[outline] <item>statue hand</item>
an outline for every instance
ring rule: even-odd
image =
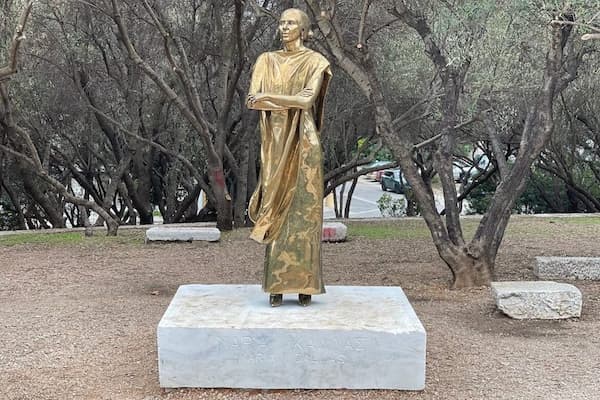
[[[271,99],[270,98],[267,94],[261,93],[257,93],[255,94],[249,94],[247,99],[248,103],[252,104],[252,105],[257,102],[264,101],[268,101]]]
[[[309,88],[306,88],[297,94],[297,96],[304,97],[312,97],[314,94],[314,90]]]

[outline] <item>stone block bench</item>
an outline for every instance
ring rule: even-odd
[[[582,300],[581,292],[573,285],[548,281],[513,281],[511,282],[493,282],[491,286],[493,295],[498,309],[510,317],[517,319],[563,319],[581,316]]]
[[[217,228],[205,227],[171,227],[162,226],[149,228],[146,232],[146,242],[153,241],[218,241],[220,238],[220,232]],[[342,223],[324,223],[322,232],[322,241],[327,242],[342,242],[346,240],[347,236],[347,227]]]
[[[214,227],[173,227],[162,226],[158,227],[152,227],[146,231],[146,242],[155,241],[207,241],[212,242],[219,241],[220,237],[220,230]]]
[[[600,257],[536,257],[533,274],[541,279],[570,279],[593,280],[600,280]]]
[[[342,242],[346,240],[347,236],[347,228],[345,224],[337,222],[332,222],[334,223],[329,222],[323,224],[322,242]]]

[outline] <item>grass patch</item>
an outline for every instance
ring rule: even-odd
[[[576,235],[586,236],[587,235],[595,235],[600,233],[600,217],[591,216],[573,217],[542,217],[519,215],[511,216],[505,235],[506,238],[530,238],[534,237],[538,238],[549,237]]]
[[[390,221],[373,222],[375,221],[363,222],[354,221],[348,223],[349,235],[357,237],[364,237],[370,239],[431,239],[431,234],[424,220],[416,218],[398,219]],[[466,241],[469,240],[474,234],[479,223],[479,219],[462,219],[461,224]]]
[[[553,218],[552,221],[556,223],[572,224],[577,225],[600,225],[600,216],[586,216],[584,217],[569,217],[557,218]]]
[[[365,224],[359,223],[352,223],[348,224],[349,235],[350,237],[354,236],[363,237],[370,239],[404,239],[427,238],[431,237],[429,231],[424,224],[421,226],[415,226],[415,224],[406,224],[411,226],[406,226],[400,222],[396,224],[382,223],[369,223]]]
[[[28,244],[51,244],[55,245],[62,244],[77,244],[82,242],[84,238],[83,232],[48,233],[31,232],[33,233],[23,233],[0,236],[0,245],[9,246]]]
[[[600,233],[600,216],[548,217],[541,217],[512,215],[505,233],[505,238],[532,238],[554,237],[558,235],[585,235]],[[424,239],[431,240],[431,235],[423,219],[404,219],[391,220],[379,222],[369,221],[362,222],[356,221],[348,223],[349,236],[362,237],[373,239]],[[474,235],[480,223],[480,218],[461,218],[461,226],[465,241],[470,241]]]
[[[145,234],[147,227],[141,227],[125,229],[118,230],[118,237],[107,237],[105,228],[95,228],[93,237],[85,237],[84,231],[53,233],[45,233],[41,231],[34,231],[5,235],[0,235],[0,246],[31,245],[46,245],[67,246],[71,245],[95,247],[106,245],[122,245],[143,246],[145,241]],[[536,237],[540,238],[561,235],[600,236],[600,216],[547,217],[520,216],[516,215],[511,217],[505,237],[515,239]],[[417,218],[402,218],[374,221],[349,220],[344,222],[348,227],[349,238],[358,237],[377,240],[398,239],[416,239],[431,240],[431,235],[423,219]],[[221,233],[221,241],[247,241],[252,228],[242,228]],[[461,225],[466,242],[471,240],[480,222],[480,218],[461,218]]]
[[[119,230],[118,236],[106,236],[106,229],[96,229],[93,237],[86,237],[83,231],[52,233],[34,232],[20,233],[0,236],[0,246],[30,245],[34,244],[49,245],[100,245],[112,243],[117,244],[144,244],[145,231],[141,230]]]

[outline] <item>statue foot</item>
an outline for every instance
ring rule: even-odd
[[[271,307],[276,307],[281,306],[283,299],[283,295],[281,294],[270,294],[269,299],[269,300]]]
[[[305,307],[309,305],[311,302],[311,295],[303,294],[299,294],[298,299],[298,301],[300,305]]]

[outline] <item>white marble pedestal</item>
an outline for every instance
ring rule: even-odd
[[[260,388],[265,389],[320,388],[387,389],[423,390],[425,381],[426,332],[400,287],[361,287],[327,286],[327,294],[314,296],[311,306],[302,307],[297,304],[297,296],[285,295],[283,305],[274,309],[269,306],[267,294],[257,285],[186,285],[179,288],[158,326],[159,385],[166,388],[189,387]]]

